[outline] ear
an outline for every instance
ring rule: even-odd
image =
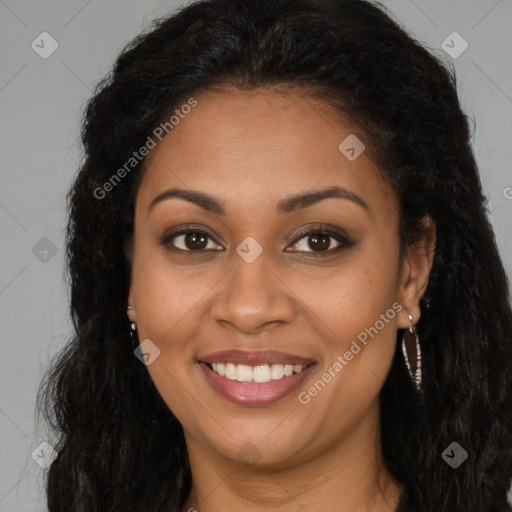
[[[413,246],[407,247],[402,264],[399,288],[399,301],[403,308],[398,317],[398,327],[404,329],[410,326],[408,315],[412,316],[414,325],[418,322],[421,315],[419,303],[427,287],[434,258],[436,241],[436,227],[434,222],[431,217],[427,215],[422,219],[420,229],[421,235],[419,240]]]
[[[127,309],[127,314],[131,322],[136,322],[136,317],[135,308],[133,298],[133,271],[132,273],[133,265],[133,242],[131,238],[125,245],[124,250],[125,255],[127,259],[129,267],[129,274],[130,282],[128,299],[127,303],[127,307],[129,307],[132,309]]]
[[[136,322],[136,313],[135,308],[133,302],[133,297],[132,284],[130,284],[130,289],[128,298],[128,302],[127,306],[132,309],[127,309],[127,315],[131,322]]]

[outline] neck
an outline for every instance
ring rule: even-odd
[[[379,411],[377,403],[346,437],[329,442],[312,458],[288,465],[284,463],[265,467],[251,466],[222,457],[187,437],[187,444],[193,481],[190,495],[182,508],[182,512],[221,512],[227,509],[249,512],[261,511],[262,507],[278,512],[302,511],[315,512],[334,510],[341,512],[395,512],[402,488],[392,477],[382,459],[379,430]]]

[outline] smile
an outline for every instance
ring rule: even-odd
[[[262,365],[252,366],[240,364],[236,365],[232,363],[210,363],[209,365],[212,370],[221,376],[233,381],[243,382],[266,383],[275,380],[279,380],[292,375],[301,373],[305,367],[304,365],[282,364]]]
[[[249,351],[231,350],[208,355],[201,358],[198,362],[207,380],[214,390],[232,402],[241,405],[269,405],[289,395],[299,387],[316,365],[312,359],[305,358],[271,350],[265,351]]]

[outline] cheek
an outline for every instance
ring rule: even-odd
[[[390,241],[377,240],[357,250],[329,275],[321,278],[311,276],[306,279],[297,280],[295,290],[298,296],[306,298],[305,305],[315,314],[311,317],[316,324],[318,332],[327,333],[323,340],[327,353],[322,365],[318,369],[318,378],[327,384],[324,391],[321,382],[318,387],[318,391],[312,390],[312,394],[324,395],[316,404],[320,407],[330,401],[339,405],[341,410],[353,412],[354,418],[376,397],[386,378],[395,351],[397,323],[397,312],[402,308],[398,301],[398,247]]]
[[[146,250],[141,248],[135,259],[133,282],[133,288],[137,318],[137,327],[140,342],[149,339],[159,349],[159,354],[147,368],[148,372],[160,395],[167,405],[180,420],[187,422],[187,418],[201,417],[201,410],[195,410],[195,401],[190,399],[188,389],[193,389],[191,371],[198,370],[195,360],[198,348],[196,344],[199,338],[200,322],[208,313],[204,307],[204,299],[215,283],[215,279],[206,272],[200,273],[171,266],[167,258],[159,254],[160,249]]]
[[[392,240],[376,239],[356,248],[349,253],[338,266],[310,274],[294,280],[294,291],[329,329],[332,335],[341,340],[353,337],[366,328],[371,326],[391,307],[398,297],[398,251]],[[289,280],[294,279],[290,273]]]
[[[215,282],[212,276],[207,272],[202,272],[181,266],[171,265],[170,260],[164,249],[149,240],[143,240],[136,249],[133,273],[133,291],[138,323],[139,340],[149,338],[158,346],[164,359],[174,355],[176,351],[183,350],[183,346],[187,346],[187,340],[197,327],[197,316],[201,314],[202,297],[206,295]]]
[[[205,313],[204,304],[204,298],[212,288],[215,281],[209,278],[208,273],[202,274],[201,278],[194,278],[178,277],[169,272],[161,272],[157,266],[153,264],[153,268],[145,273],[145,277],[138,285],[134,282],[134,291],[137,295],[137,315],[141,318],[139,328],[145,337],[155,340],[163,349],[168,350],[176,348],[185,343],[195,330],[199,328],[198,322],[201,315]]]

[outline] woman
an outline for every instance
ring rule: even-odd
[[[87,106],[82,135],[86,157],[70,193],[67,239],[72,315],[76,332],[42,385],[39,404],[59,436],[54,444],[58,455],[48,471],[47,491],[49,511],[145,511],[290,510],[475,512],[511,510],[506,497],[512,477],[512,374],[512,318],[506,277],[490,226],[467,123],[457,97],[454,71],[446,68],[392,20],[381,5],[361,0],[204,0],[189,5],[129,43]]]

